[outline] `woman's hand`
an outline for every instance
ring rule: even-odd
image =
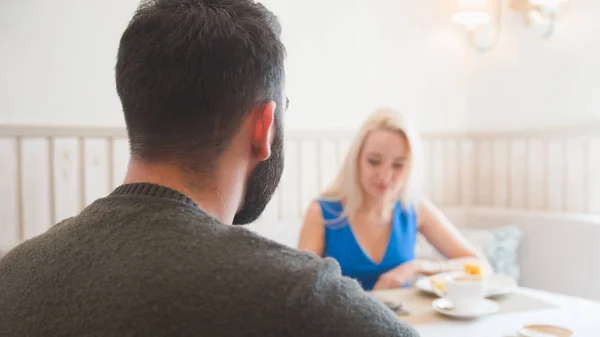
[[[373,290],[381,290],[399,288],[406,284],[411,282],[416,279],[420,272],[420,263],[417,261],[409,261],[398,266],[381,275],[378,280],[374,286]]]
[[[379,290],[399,288],[406,284],[414,281],[419,275],[429,276],[450,270],[447,261],[417,260],[413,260],[405,263],[381,275],[374,287],[374,290]]]

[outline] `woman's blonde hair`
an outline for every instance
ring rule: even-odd
[[[352,142],[337,176],[333,182],[321,195],[322,199],[329,200],[344,201],[344,212],[339,217],[350,217],[356,213],[363,200],[363,191],[360,185],[358,173],[358,161],[367,136],[374,130],[385,130],[397,132],[405,137],[410,155],[406,162],[407,166],[406,180],[397,198],[404,208],[415,206],[420,196],[420,178],[419,171],[421,150],[420,145],[420,137],[414,128],[404,116],[390,109],[379,109],[371,114],[362,126]]]

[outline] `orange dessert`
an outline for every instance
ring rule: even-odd
[[[482,271],[480,266],[479,265],[471,264],[465,264],[464,268],[464,272],[471,275],[482,276]]]
[[[444,282],[445,284],[445,279],[439,278],[431,278],[430,280],[431,286],[434,290],[436,289],[442,292],[446,291],[445,290]]]

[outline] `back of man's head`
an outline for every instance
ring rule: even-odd
[[[184,170],[200,173],[214,171],[217,160],[239,129],[244,118],[254,106],[274,101],[279,107],[283,106],[284,66],[284,48],[279,39],[281,29],[276,17],[260,4],[250,0],[151,0],[142,2],[121,38],[116,69],[117,90],[121,100],[129,136],[132,155],[135,159],[148,163],[173,163]],[[275,116],[280,121],[282,116]]]

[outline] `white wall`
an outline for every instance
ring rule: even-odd
[[[468,96],[468,128],[479,130],[544,128],[587,123],[593,120],[600,121],[600,101],[597,94],[600,87],[600,20],[600,0],[573,0],[566,3],[558,17],[558,26],[554,35],[548,40],[542,40],[539,26],[526,27],[520,15],[515,12],[505,12],[500,43],[497,48],[488,54],[480,55],[470,51],[469,58],[470,70]]]
[[[524,27],[519,14],[505,12],[501,44],[489,54],[480,55],[468,48],[463,31],[449,21],[453,1],[443,0],[398,1],[394,0],[263,0],[265,4],[279,15],[284,29],[283,39],[287,47],[288,93],[292,103],[286,116],[288,128],[354,129],[375,107],[386,105],[394,107],[413,117],[423,131],[440,131],[542,128],[548,126],[583,123],[600,118],[595,92],[600,74],[600,66],[596,60],[600,50],[600,20],[600,2],[595,0],[572,0],[561,14],[559,32],[548,41],[541,41],[535,30]],[[114,87],[114,64],[119,38],[139,0],[108,0],[100,2],[91,0],[3,0],[0,6],[0,124],[100,125],[123,126],[119,102]]]
[[[414,117],[425,130],[453,130],[462,128],[466,122],[465,51],[457,32],[450,27],[448,9],[443,0],[400,1],[394,0],[269,0],[264,3],[280,16],[284,30],[283,38],[288,50],[288,91],[292,103],[287,118],[288,128],[355,128],[372,109],[382,105],[391,105]],[[102,125],[117,126],[123,123],[119,102],[114,87],[114,63],[120,35],[136,7],[139,0],[53,0],[5,0],[0,2],[0,41],[3,49],[0,58],[0,124]]]
[[[122,125],[123,120],[114,82],[114,66],[120,36],[137,5],[137,0],[109,0],[105,1],[83,0],[2,0],[0,6],[0,124],[98,125]]]
[[[283,39],[288,51],[288,87],[291,104],[288,122],[295,127],[324,128],[355,128],[374,109],[383,105],[392,106],[413,117],[423,130],[461,130],[466,122],[466,74],[465,51],[459,31],[454,30],[449,20],[451,6],[444,0],[399,1],[395,0],[269,0],[264,2],[281,17],[284,32]]]

